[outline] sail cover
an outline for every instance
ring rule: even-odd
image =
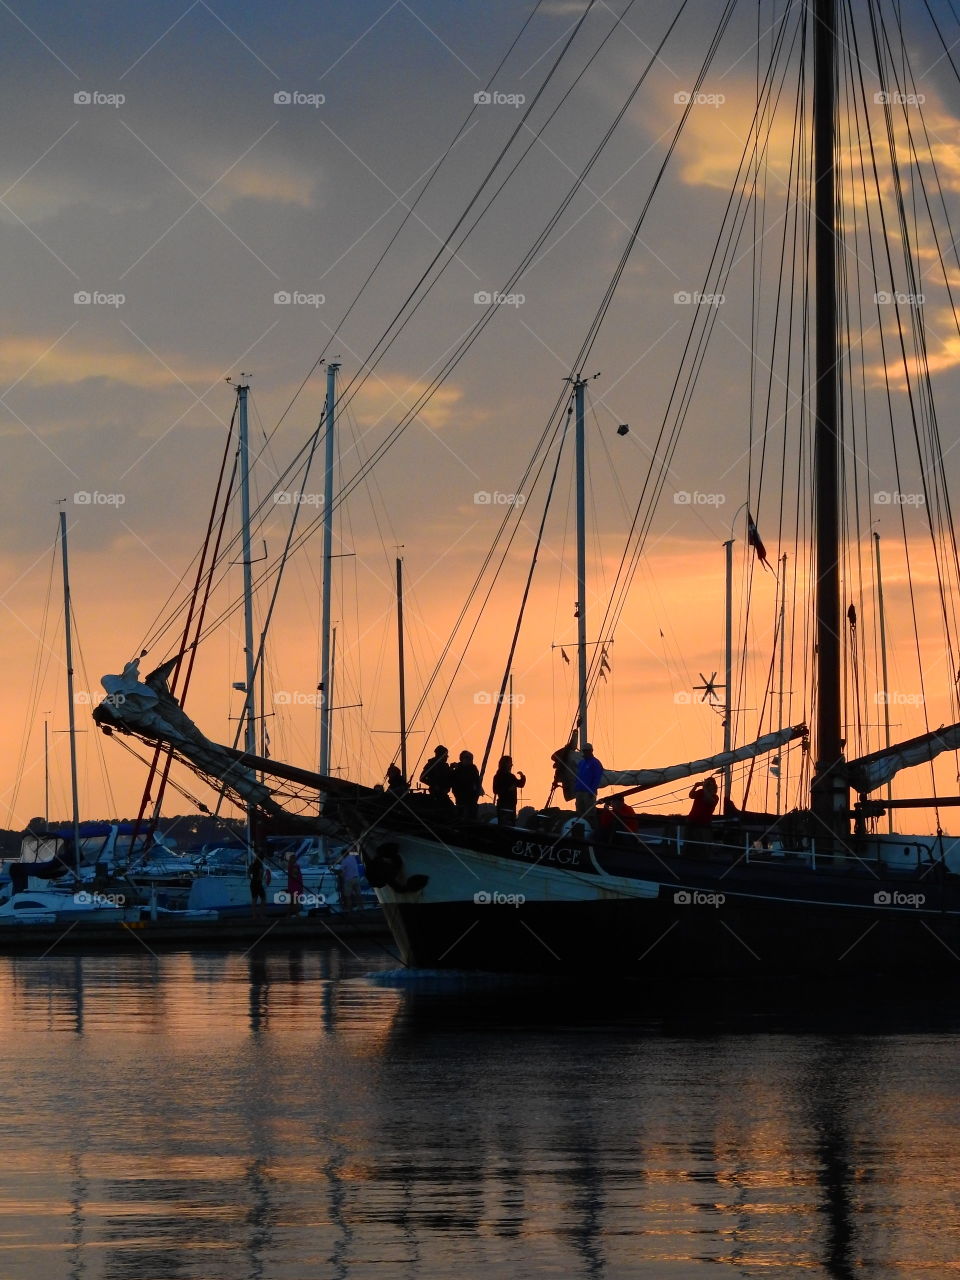
[[[98,724],[127,731],[153,742],[167,742],[202,773],[220,779],[247,802],[271,811],[279,808],[272,800],[270,790],[257,779],[253,770],[238,762],[235,755],[207,739],[183,711],[167,687],[167,678],[176,660],[157,668],[141,682],[137,660],[126,664],[121,675],[106,675],[100,680],[108,696],[94,709],[94,718]]]
[[[753,758],[777,749],[798,738],[806,737],[808,731],[805,725],[790,727],[763,736],[754,742],[727,752],[722,752],[707,758],[657,769],[617,770],[604,770],[600,786],[618,786],[648,789],[680,779],[707,772],[711,772],[737,762]]]
[[[960,724],[953,724],[859,758],[848,763],[847,769],[850,785],[860,792],[869,792],[889,781],[901,769],[930,761],[945,751],[960,749]]]

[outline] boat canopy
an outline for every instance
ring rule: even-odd
[[[600,786],[618,786],[648,789],[670,782],[699,774],[716,771],[730,764],[749,759],[775,750],[792,741],[807,736],[808,730],[804,724],[767,734],[750,744],[706,758],[662,768],[653,768],[630,770],[603,770]]]
[[[902,769],[931,761],[943,752],[960,749],[960,722],[930,732],[848,762],[847,772],[850,785],[859,792],[869,792],[889,781]]]

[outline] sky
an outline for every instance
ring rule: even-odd
[[[455,4],[440,0],[260,6],[200,1],[150,6],[14,4],[0,14],[5,143],[0,161],[0,255],[3,265],[0,421],[4,458],[0,551],[5,730],[0,747],[6,827],[44,811],[44,722],[50,731],[51,815],[68,814],[64,633],[54,553],[59,509],[67,514],[76,631],[81,810],[88,817],[137,811],[144,767],[96,733],[87,713],[101,679],[147,648],[145,671],[173,652],[177,637],[154,624],[187,587],[206,525],[240,374],[251,382],[255,493],[265,504],[253,554],[278,555],[296,504],[272,500],[278,476],[314,430],[323,408],[322,356],[339,361],[347,388],[505,146],[587,5],[578,2]],[[519,530],[460,667],[458,644],[411,729],[411,758],[436,744],[482,752],[542,508],[544,485],[510,502],[642,206],[656,191],[589,364],[590,621],[601,616],[700,302],[756,101],[757,67],[768,59],[785,1],[738,4],[692,109],[684,110],[722,6],[691,0],[595,167],[504,302],[487,303],[541,232],[682,6],[595,3],[514,147],[528,153],[430,293],[348,405],[338,427],[338,487],[389,437],[485,306],[492,321],[374,470],[337,509],[335,768],[375,783],[397,750],[393,559],[402,547],[407,587],[408,701],[419,700],[505,510],[518,512]],[[723,666],[723,542],[734,536],[738,632],[752,603],[736,698],[739,740],[770,726],[779,692],[764,698],[779,607],[779,583],[745,545],[743,504],[750,500],[773,564],[787,552],[790,614],[803,603],[808,569],[789,533],[807,492],[770,457],[800,440],[798,364],[773,351],[774,263],[781,255],[793,112],[786,95],[771,119],[760,179],[766,210],[740,229],[729,286],[688,411],[591,717],[591,738],[610,767],[669,764],[720,749],[720,715],[692,689]],[[897,308],[878,308],[851,357],[878,430],[872,454],[855,438],[849,480],[873,508],[860,513],[843,588],[872,636],[877,612],[861,595],[858,574],[870,581],[871,531],[882,536],[896,738],[952,719],[953,675],[921,504],[877,501],[876,494],[922,492],[921,465],[904,450],[895,484],[885,414],[907,435],[905,382],[881,394]],[[536,804],[547,797],[550,752],[567,737],[576,695],[561,649],[576,640],[570,451],[565,451],[514,670],[514,755]],[[266,717],[273,755],[310,767],[316,760],[320,547],[314,536],[287,569],[268,643]],[[930,216],[947,241],[960,190],[960,89],[929,21],[905,30],[944,201]],[[212,739],[231,740],[241,701],[242,637],[236,612],[202,644],[187,710]],[[929,269],[925,307],[933,392],[943,407],[956,400],[960,342],[954,310],[922,212],[917,215],[915,259]],[[794,723],[810,713],[802,689],[810,636],[795,623],[783,713]],[[893,215],[893,178],[882,162],[881,200],[853,198],[857,217]],[[301,489],[299,520],[314,519],[322,481],[317,467]],[[238,554],[212,609],[218,613],[240,594]],[[942,411],[948,482],[958,467],[949,413]],[[852,218],[847,248],[851,274],[866,268]],[[771,803],[774,783],[765,766],[750,782]],[[946,4],[932,6],[949,41],[958,35]],[[858,675],[878,688],[872,652]],[[662,180],[659,176],[681,120],[686,122]],[[937,776],[955,792],[953,758]],[[188,793],[211,799],[200,782],[183,777]],[[177,794],[166,811],[193,807]]]

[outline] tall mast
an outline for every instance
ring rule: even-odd
[[[255,691],[255,662],[253,608],[252,563],[250,525],[250,492],[248,422],[248,385],[242,384],[237,386],[239,443],[238,462],[240,481],[244,620],[245,698],[243,718],[245,723],[244,748],[250,756],[257,755]]]
[[[732,743],[732,675],[733,615],[732,600],[733,558],[734,541],[732,538],[724,543],[725,553],[725,668],[723,738],[723,751],[730,752]],[[728,764],[723,767],[723,793],[725,802],[731,799],[730,795],[732,776],[732,767]]]
[[[404,650],[402,558],[397,555],[396,562],[397,630],[398,636],[399,692],[400,767],[403,778],[407,780],[407,741]]]
[[[585,380],[579,377],[574,380],[575,398],[575,435],[577,532],[577,605],[576,609],[578,622],[578,702],[579,746],[581,750],[589,740],[587,718],[586,574],[585,489],[585,435],[584,418]]]
[[[778,700],[779,704],[778,727],[782,727],[785,722],[784,716],[785,682],[785,634],[786,612],[787,560],[787,554],[781,556],[779,629],[779,689]],[[776,813],[781,814],[783,758],[781,754],[777,775],[776,799]]]
[[[330,761],[330,724],[332,695],[331,645],[332,534],[333,480],[335,448],[336,390],[336,374],[340,366],[336,362],[327,365],[325,460],[322,555],[323,563],[321,624],[321,689],[319,774],[328,776]]]
[[[848,796],[842,774],[841,641],[839,562],[840,517],[838,387],[839,351],[836,265],[835,78],[836,73],[835,0],[812,0],[814,20],[814,134],[816,329],[814,486],[816,521],[816,596],[817,714],[812,806],[818,821],[818,835],[839,835],[847,831]]]
[[[79,810],[74,693],[74,677],[72,647],[72,627],[68,559],[66,513],[61,509],[59,517],[63,581],[65,645],[66,666],[72,809],[72,821],[76,872],[79,879],[81,857],[79,827]]]

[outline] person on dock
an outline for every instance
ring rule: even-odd
[[[250,887],[252,914],[254,919],[259,918],[261,905],[265,907],[266,903],[266,869],[258,851],[254,850],[248,871]]]
[[[575,784],[575,803],[577,816],[588,819],[592,826],[596,814],[597,792],[604,769],[604,765],[595,757],[592,744],[588,743],[583,746],[581,759],[577,769]]]
[[[396,797],[401,797],[407,794],[410,789],[410,784],[404,777],[400,769],[396,764],[393,763],[388,766],[386,777],[388,793]]]
[[[686,819],[684,831],[684,844],[707,846],[712,836],[712,818],[718,804],[718,785],[715,777],[711,776],[698,783],[691,789],[689,796],[694,802]],[[706,855],[707,849],[692,848],[689,853]]]
[[[525,776],[521,770],[516,775],[512,772],[513,758],[506,754],[500,758],[498,769],[493,779],[492,788],[496,806],[497,824],[510,824],[516,821],[518,791],[524,787],[526,782]]]
[[[338,868],[339,885],[342,911],[349,912],[361,908],[362,904],[360,884],[360,862],[355,850],[349,849],[340,861]]]
[[[465,750],[460,753],[458,763],[451,768],[451,785],[458,816],[470,821],[476,820],[478,802],[483,790],[478,768],[475,764],[473,754],[469,751]]]
[[[420,781],[427,789],[430,796],[435,799],[449,801],[452,779],[452,767],[449,762],[449,754],[447,746],[439,745],[435,748],[434,754],[427,762],[420,775]]]
[[[300,912],[304,891],[304,884],[303,875],[296,854],[291,852],[287,861],[287,897],[289,914],[296,915]]]

